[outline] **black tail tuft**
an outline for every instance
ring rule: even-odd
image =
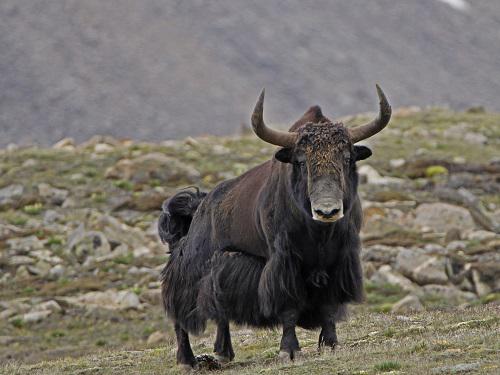
[[[189,229],[193,216],[202,200],[207,194],[200,191],[198,187],[193,187],[195,190],[184,190],[177,193],[162,204],[162,211],[158,223],[158,230],[160,238],[163,243],[168,243],[170,247],[174,246],[182,237],[186,235]]]

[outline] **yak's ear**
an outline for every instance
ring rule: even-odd
[[[275,154],[275,158],[279,161],[285,163],[291,163],[292,161],[292,154],[293,156],[292,149],[290,148],[280,148]]]
[[[364,160],[371,156],[372,154],[372,152],[368,147],[364,146],[354,146],[355,158],[356,161]]]

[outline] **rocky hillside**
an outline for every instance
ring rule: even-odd
[[[158,275],[167,258],[165,247],[158,242],[155,222],[161,202],[178,188],[194,184],[208,190],[220,181],[232,177],[269,158],[274,149],[250,134],[232,138],[203,137],[157,143],[144,143],[97,136],[78,144],[67,138],[48,148],[19,148],[12,146],[0,151],[0,358],[5,373],[115,373],[129,371],[157,373],[174,362],[172,327],[166,323],[160,307]],[[274,357],[278,350],[278,332],[237,328],[234,333],[237,349],[237,362],[229,367],[228,372],[248,373],[282,371],[288,373],[320,373],[327,368],[345,372],[371,373],[399,370],[410,373],[448,373],[455,364],[480,373],[498,372],[498,344],[500,284],[500,126],[500,116],[480,111],[455,112],[439,109],[404,108],[397,111],[389,127],[369,142],[375,155],[359,165],[365,222],[362,234],[366,295],[366,304],[354,307],[351,319],[339,327],[341,346],[334,355],[320,356],[315,355],[316,332],[299,332],[306,352],[301,366],[276,364]],[[210,352],[213,328],[194,342],[197,353]],[[351,125],[367,120],[363,115],[345,119]]]
[[[235,135],[243,122],[248,123],[250,110],[262,86],[268,89],[269,121],[289,124],[311,105],[320,104],[331,117],[374,110],[376,101],[374,82],[381,83],[395,107],[406,105],[448,105],[457,110],[480,104],[491,110],[499,110],[500,75],[498,67],[500,59],[500,2],[496,0],[419,0],[383,0],[252,2],[241,0],[210,1],[118,0],[1,0],[0,8],[0,145],[31,142],[47,145],[69,135],[81,142],[95,133],[146,140],[170,139],[203,134]]]

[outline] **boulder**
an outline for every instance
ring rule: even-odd
[[[427,229],[431,231],[445,233],[452,228],[456,228],[462,231],[468,231],[475,228],[474,221],[469,211],[462,207],[440,202],[438,203],[426,203],[419,205],[415,211],[415,216],[414,225],[421,229]]]
[[[408,295],[393,305],[391,311],[394,313],[402,313],[415,312],[424,310],[424,308],[418,297],[414,295]]]
[[[445,261],[444,259],[425,254],[419,249],[401,249],[396,258],[395,265],[395,269],[402,274],[421,285],[430,284],[445,284],[449,281],[445,269]]]
[[[167,338],[166,334],[160,331],[155,331],[157,332],[154,332],[148,337],[147,342],[148,345],[153,345],[158,344],[167,340]]]

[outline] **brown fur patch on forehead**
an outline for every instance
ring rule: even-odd
[[[349,147],[350,142],[347,128],[341,123],[324,122],[319,124],[309,123],[304,124],[299,130],[300,138],[298,142],[298,146],[304,149],[310,167],[316,173],[324,173],[341,172],[342,165],[337,165],[335,158],[336,153]]]

